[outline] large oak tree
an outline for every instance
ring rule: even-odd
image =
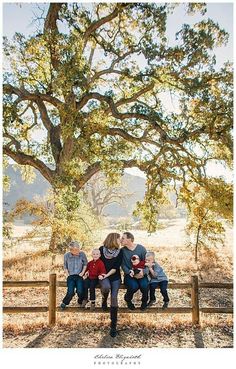
[[[5,39],[4,52],[8,59],[7,70],[4,76],[3,94],[4,114],[3,130],[4,142],[3,153],[20,165],[34,167],[44,176],[56,191],[63,186],[70,185],[76,193],[99,171],[104,172],[111,182],[121,175],[125,168],[137,167],[147,174],[146,195],[143,204],[139,204],[139,209],[150,222],[150,229],[155,229],[155,215],[162,200],[164,187],[173,187],[184,202],[191,203],[194,183],[210,190],[212,183],[216,191],[211,193],[212,203],[220,200],[219,194],[224,188],[224,181],[217,187],[213,179],[207,177],[206,168],[209,161],[216,160],[231,168],[232,162],[232,104],[233,96],[231,64],[227,63],[219,70],[215,66],[214,48],[227,42],[228,34],[211,20],[203,18],[192,27],[185,23],[176,35],[176,44],[170,44],[166,35],[167,16],[174,10],[174,4],[140,3],[99,3],[95,4],[63,3],[50,3],[42,29],[30,37],[16,33],[13,42]],[[185,4],[187,13],[198,11],[203,15],[205,11],[204,4]],[[163,97],[170,93],[177,107],[173,110],[166,109]],[[230,199],[222,205],[231,210]]]

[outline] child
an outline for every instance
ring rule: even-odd
[[[76,241],[71,241],[69,244],[69,251],[64,256],[64,269],[66,274],[68,275],[67,280],[67,293],[62,302],[60,306],[63,311],[69,304],[75,293],[75,288],[78,296],[78,303],[83,297],[84,289],[84,285],[83,276],[85,272],[87,265],[87,260],[86,256],[84,252],[80,251],[80,244]]]
[[[134,255],[131,257],[132,269],[134,271],[134,275],[135,275],[139,274],[140,270],[144,269],[145,267],[145,262],[144,260],[140,261],[140,257],[138,255]]]
[[[155,260],[155,256],[154,252],[147,252],[146,257],[146,266],[148,266],[149,270],[149,286],[150,298],[148,304],[149,307],[153,305],[154,304],[156,300],[155,295],[155,291],[158,286],[162,295],[164,304],[163,303],[162,309],[166,309],[168,307],[169,299],[167,291],[168,281],[168,279],[162,268]]]
[[[82,303],[82,307],[85,307],[88,301],[88,289],[90,289],[90,309],[93,310],[95,309],[95,288],[98,282],[98,278],[99,276],[103,276],[107,273],[106,272],[105,266],[103,262],[100,258],[101,254],[99,249],[93,249],[92,254],[92,256],[93,260],[89,261],[84,275],[83,277],[85,281],[85,287],[84,298]]]

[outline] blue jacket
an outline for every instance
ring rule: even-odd
[[[155,261],[153,268],[154,272],[154,275],[151,274],[149,270],[148,276],[149,280],[149,283],[165,281],[168,281],[168,279],[162,267],[156,262]]]

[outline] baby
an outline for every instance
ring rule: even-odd
[[[168,281],[168,279],[163,269],[155,260],[155,256],[154,252],[147,252],[146,257],[146,264],[145,264],[149,269],[149,275],[148,273],[149,281],[149,288],[150,298],[148,304],[149,307],[153,305],[154,304],[156,300],[155,295],[155,290],[159,287],[162,295],[164,304],[163,303],[162,309],[166,309],[168,307],[169,299],[167,291]]]
[[[145,267],[145,262],[144,260],[140,261],[140,257],[138,255],[134,255],[131,257],[132,269],[134,271],[134,275],[135,275],[139,274],[140,270],[144,269]]]
[[[88,262],[86,270],[84,276],[83,275],[84,281],[84,294],[83,298],[82,307],[85,307],[88,302],[88,288],[90,291],[90,309],[93,310],[95,309],[95,290],[96,286],[98,283],[98,277],[106,274],[106,271],[105,266],[103,262],[100,258],[101,254],[99,249],[93,249],[92,252],[92,260]]]

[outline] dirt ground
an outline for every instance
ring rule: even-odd
[[[118,323],[118,336],[112,339],[109,335],[109,314],[87,314],[85,310],[81,314],[67,313],[57,313],[57,325],[50,330],[47,325],[48,313],[26,314],[4,314],[3,327],[3,348],[64,348],[114,348],[118,347],[131,348],[149,348],[153,347],[168,348],[214,348],[233,347],[233,323],[231,314],[201,314],[201,327],[193,327],[191,323],[191,314],[119,314]],[[225,244],[207,253],[202,253],[199,264],[194,263],[193,250],[187,246],[188,240],[184,234],[185,220],[179,219],[166,222],[160,230],[149,237],[145,231],[134,230],[136,242],[144,244],[146,248],[155,251],[158,259],[172,282],[189,282],[192,275],[197,273],[200,281],[228,282],[232,281],[233,265],[232,257],[233,233],[231,228],[227,228]],[[5,249],[4,254],[3,272],[4,280],[48,280],[48,275],[51,268],[51,261],[45,242],[24,242],[17,240],[26,230],[21,225],[14,228],[14,239],[13,246]],[[24,288],[3,288],[3,300],[4,306],[48,306],[48,288],[39,287],[34,289]],[[232,307],[233,301],[233,290],[202,289],[200,295],[200,307]],[[169,291],[170,301],[170,307],[189,307],[191,303],[190,290],[173,290]],[[56,255],[54,270],[57,274],[58,280],[65,280],[62,266],[63,254]],[[105,229],[98,234],[97,241],[98,246],[111,230]],[[57,307],[65,294],[65,287],[57,289]],[[122,289],[119,293],[119,307],[125,306]],[[140,305],[140,296],[139,291],[135,297],[134,302],[136,306]],[[96,303],[99,307],[101,303],[100,292],[98,290]],[[162,306],[162,299],[158,292],[157,307]],[[76,297],[70,305],[77,306]]]
[[[121,318],[119,320],[117,337],[112,339],[109,335],[109,323],[108,319],[104,320],[103,326],[97,326],[78,324],[74,320],[74,325],[61,324],[51,329],[46,327],[39,329],[33,329],[29,332],[25,333],[23,332],[16,335],[9,331],[3,334],[4,348],[102,348],[152,348],[150,347],[162,348],[233,348],[233,329],[232,322],[227,320],[227,316],[217,318],[219,319],[214,319],[214,323],[207,321],[203,322],[203,327],[193,327],[190,322],[186,323],[187,317],[182,321],[163,324],[158,323],[161,317],[153,317],[152,321],[156,322],[151,326],[145,326],[145,323],[137,323],[138,319],[136,316],[135,321],[130,323]],[[172,320],[175,319],[172,315]]]

